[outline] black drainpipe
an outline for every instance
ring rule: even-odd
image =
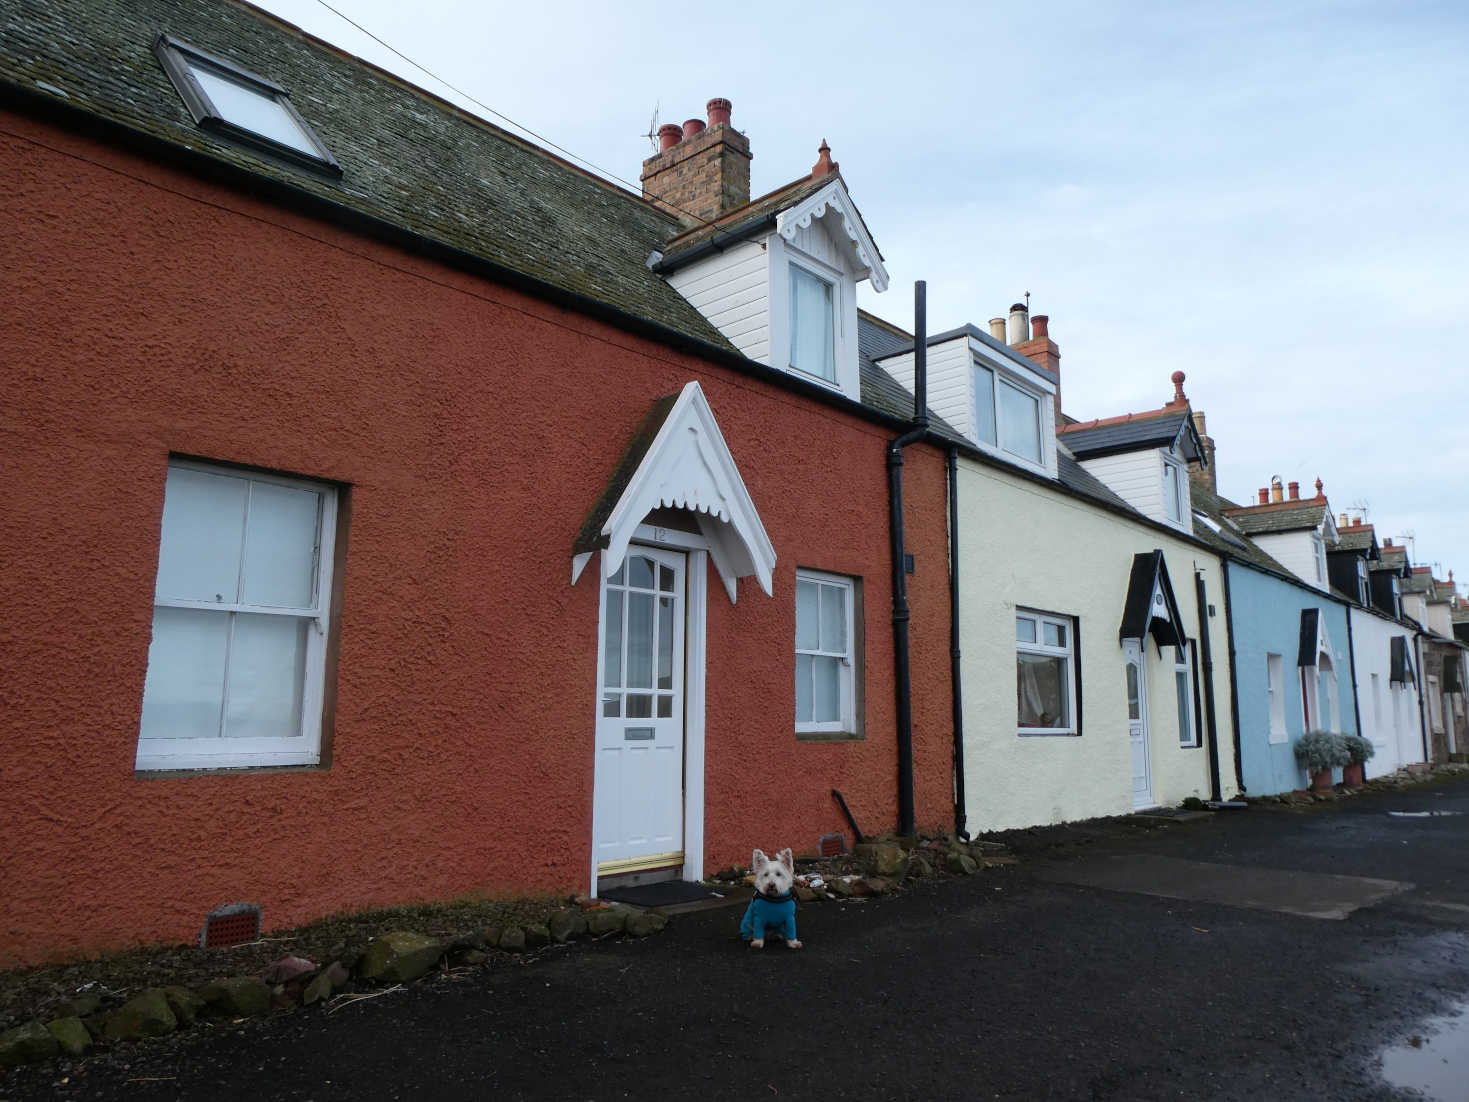
[[[954,814],[956,835],[967,840],[963,729],[960,626],[960,573],[957,490],[957,449],[951,446],[947,452],[947,473],[949,516],[950,591],[951,608],[950,639],[954,778]]]
[[[1351,610],[1347,606],[1343,611],[1347,624],[1347,632],[1349,648],[1349,660],[1350,674],[1352,681],[1352,691],[1354,718],[1356,726],[1355,734],[1359,737],[1363,737],[1360,707],[1357,690],[1357,674],[1355,666],[1355,654]]]
[[[906,557],[903,522],[902,487],[903,448],[925,436],[928,431],[926,408],[926,283],[918,280],[915,284],[915,344],[914,349],[915,409],[912,429],[888,443],[886,455],[889,488],[893,602],[892,621],[894,639],[897,722],[899,835],[912,835],[915,831],[909,630],[910,613],[906,591]]]
[[[1230,661],[1229,665],[1231,700],[1232,729],[1234,738],[1233,758],[1237,787],[1240,793],[1247,792],[1243,780],[1240,734],[1240,724],[1239,697],[1237,677],[1237,652],[1232,621],[1232,605],[1229,580],[1229,564],[1225,561],[1222,565],[1222,578],[1227,635]]]
[[[1208,759],[1212,801],[1221,801],[1221,779],[1218,755],[1212,650],[1210,636],[1209,611],[1206,586],[1202,572],[1196,571],[1196,599],[1198,607],[1201,659],[1204,677],[1205,716],[1209,742]]]

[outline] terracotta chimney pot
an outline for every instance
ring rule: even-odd
[[[732,103],[727,98],[713,98],[706,103],[706,112],[709,126],[722,125],[729,125],[731,120]]]
[[[1288,482],[1288,489],[1289,499],[1293,501],[1299,500],[1299,482],[1295,481]]]
[[[988,324],[991,337],[1003,344],[1006,343],[1006,323],[1003,317],[990,318]]]
[[[682,130],[678,125],[669,123],[660,126],[657,132],[660,152],[671,148],[679,142],[682,136]]]
[[[1035,340],[1042,339],[1048,339],[1048,315],[1031,315],[1031,322],[1032,332],[1031,339]]]
[[[1323,492],[1324,488],[1322,480],[1318,477],[1315,482],[1316,495],[1319,499],[1324,496]]]
[[[1258,504],[1263,505],[1269,503],[1269,491],[1265,488],[1260,488],[1258,491]]]
[[[688,139],[697,135],[704,130],[706,125],[704,121],[696,118],[686,120],[683,124],[682,131],[684,139]]]

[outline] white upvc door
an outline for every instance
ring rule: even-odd
[[[679,551],[632,545],[621,568],[602,587],[593,820],[595,862],[602,875],[681,864],[684,844],[685,662],[686,555]]]
[[[1153,806],[1151,783],[1145,669],[1142,648],[1137,640],[1128,640],[1123,645],[1124,650],[1132,781],[1132,796],[1134,809]]]

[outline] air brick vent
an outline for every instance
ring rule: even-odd
[[[832,857],[845,854],[847,850],[844,835],[840,833],[822,835],[819,844],[819,852],[822,857]]]
[[[207,916],[200,933],[200,947],[206,949],[224,948],[254,941],[260,936],[262,921],[262,910],[259,905],[244,903],[235,903],[218,908]]]

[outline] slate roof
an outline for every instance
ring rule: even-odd
[[[1007,344],[992,337],[987,331],[967,323],[956,328],[942,332],[928,334],[927,344],[930,348],[943,344],[962,336],[970,338],[983,345],[997,357],[1007,359],[1028,371],[1052,383],[1059,384],[1059,376],[1047,367],[1023,355]],[[882,351],[882,357],[910,351],[914,348],[915,342],[910,334],[902,344]]]
[[[1193,517],[1196,536],[1223,554],[1258,568],[1291,578],[1293,574],[1256,544],[1233,521],[1227,512],[1238,507],[1235,503],[1216,494],[1195,480],[1191,480],[1190,493],[1192,508],[1213,520],[1227,536],[1215,532],[1197,516]]]
[[[1085,459],[1150,448],[1166,448],[1175,442],[1191,422],[1187,408],[1179,410],[1161,410],[1129,416],[1125,419],[1109,419],[1097,422],[1081,422],[1059,429],[1058,434],[1078,458]]]
[[[1339,551],[1359,551],[1366,552],[1372,550],[1376,546],[1375,537],[1371,526],[1360,528],[1338,529],[1338,537],[1335,549]]]
[[[1323,499],[1310,501],[1273,503],[1265,506],[1237,507],[1228,513],[1229,518],[1248,534],[1255,535],[1314,529],[1320,526],[1326,515],[1328,505]]]

